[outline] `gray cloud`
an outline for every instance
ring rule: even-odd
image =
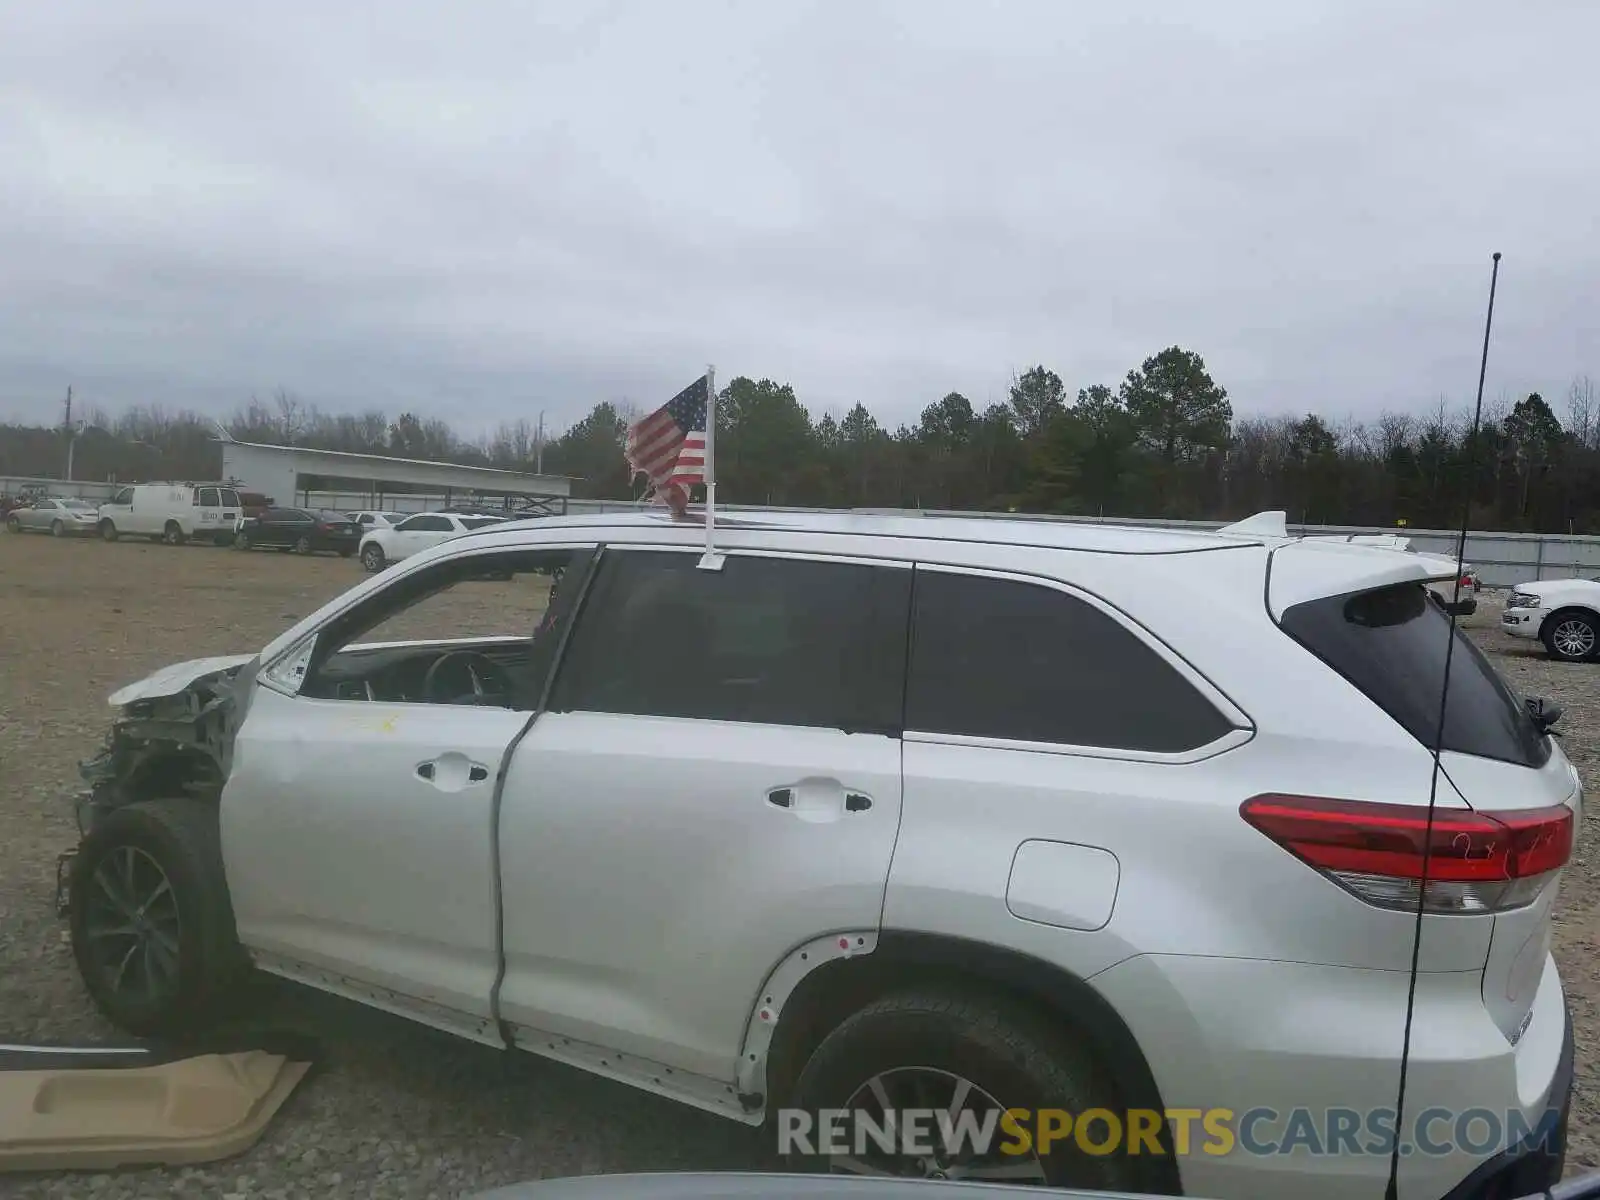
[[[703,0],[538,4],[305,3],[241,6],[154,0],[130,7],[60,0],[0,11],[0,415],[49,420],[68,382],[90,403],[163,402],[220,413],[282,384],[326,408],[409,407],[474,428],[541,410],[565,424],[602,399],[662,400],[703,366],[790,380],[815,413],[862,401],[893,422],[955,388],[981,403],[1003,397],[1010,373],[1042,360],[1075,387],[1114,381],[1146,355],[1173,342],[1200,349],[1242,413],[1319,410],[1335,417],[1471,397],[1490,250],[1506,252],[1490,392],[1560,394],[1574,373],[1600,370],[1595,66],[1600,10],[1582,0],[1279,3],[1141,4]]]

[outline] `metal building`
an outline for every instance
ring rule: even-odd
[[[393,506],[396,498],[442,498],[442,503],[488,502],[546,513],[564,512],[573,480],[565,476],[538,475],[492,468],[339,451],[241,442],[219,429],[217,437],[222,449],[222,478],[245,491],[260,493],[282,506],[343,507],[346,503],[378,509]],[[329,498],[320,505],[316,497]]]

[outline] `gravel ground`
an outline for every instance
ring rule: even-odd
[[[283,984],[267,984],[266,1003],[276,1019],[319,1036],[326,1048],[324,1061],[293,1095],[251,1152],[205,1167],[0,1177],[0,1194],[19,1197],[450,1197],[521,1179],[606,1171],[775,1168],[760,1133],[530,1056],[505,1056],[360,1007]],[[0,860],[0,1041],[67,1041],[117,1036],[92,1010],[75,972],[63,928],[51,911],[55,857],[77,840],[66,800],[78,787],[75,763],[99,744],[110,716],[104,700],[109,691],[173,660],[251,650],[363,577],[352,561],[257,552],[0,536],[0,820],[6,849]],[[1600,1049],[1600,868],[1586,836],[1565,881],[1554,938],[1576,1021],[1578,1073],[1568,1171],[1600,1165],[1600,1095],[1586,1078]],[[1499,603],[1492,597],[1467,626],[1516,688],[1562,704],[1566,751],[1579,768],[1591,795],[1600,795],[1600,751],[1591,732],[1600,718],[1600,667],[1556,664],[1497,633]]]

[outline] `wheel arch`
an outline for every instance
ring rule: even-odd
[[[1539,631],[1539,639],[1544,640],[1558,618],[1573,614],[1582,615],[1595,624],[1597,631],[1600,631],[1600,610],[1581,603],[1566,603],[1555,608],[1542,621]]]
[[[884,930],[855,953],[841,952],[806,971],[786,997],[772,994],[770,982],[758,1000],[751,1028],[759,1025],[761,1004],[777,1001],[776,1022],[763,1054],[747,1039],[740,1066],[761,1068],[750,1072],[750,1090],[759,1092],[769,1115],[787,1103],[804,1064],[826,1033],[859,1008],[892,990],[933,983],[977,985],[1021,1002],[1066,1023],[1084,1035],[1117,1086],[1122,1107],[1166,1111],[1155,1076],[1131,1029],[1089,982],[1053,964],[1015,950],[944,935]],[[1170,1192],[1177,1193],[1177,1161],[1168,1153],[1161,1160],[1171,1168]]]

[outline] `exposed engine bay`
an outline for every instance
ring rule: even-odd
[[[244,718],[259,662],[257,655],[192,660],[172,665],[111,695],[108,702],[117,712],[100,753],[78,765],[86,787],[75,797],[75,815],[80,837],[87,835],[107,812],[151,795],[189,795],[216,800],[231,768],[234,738]],[[57,913],[66,913],[66,878],[75,850],[57,859]]]

